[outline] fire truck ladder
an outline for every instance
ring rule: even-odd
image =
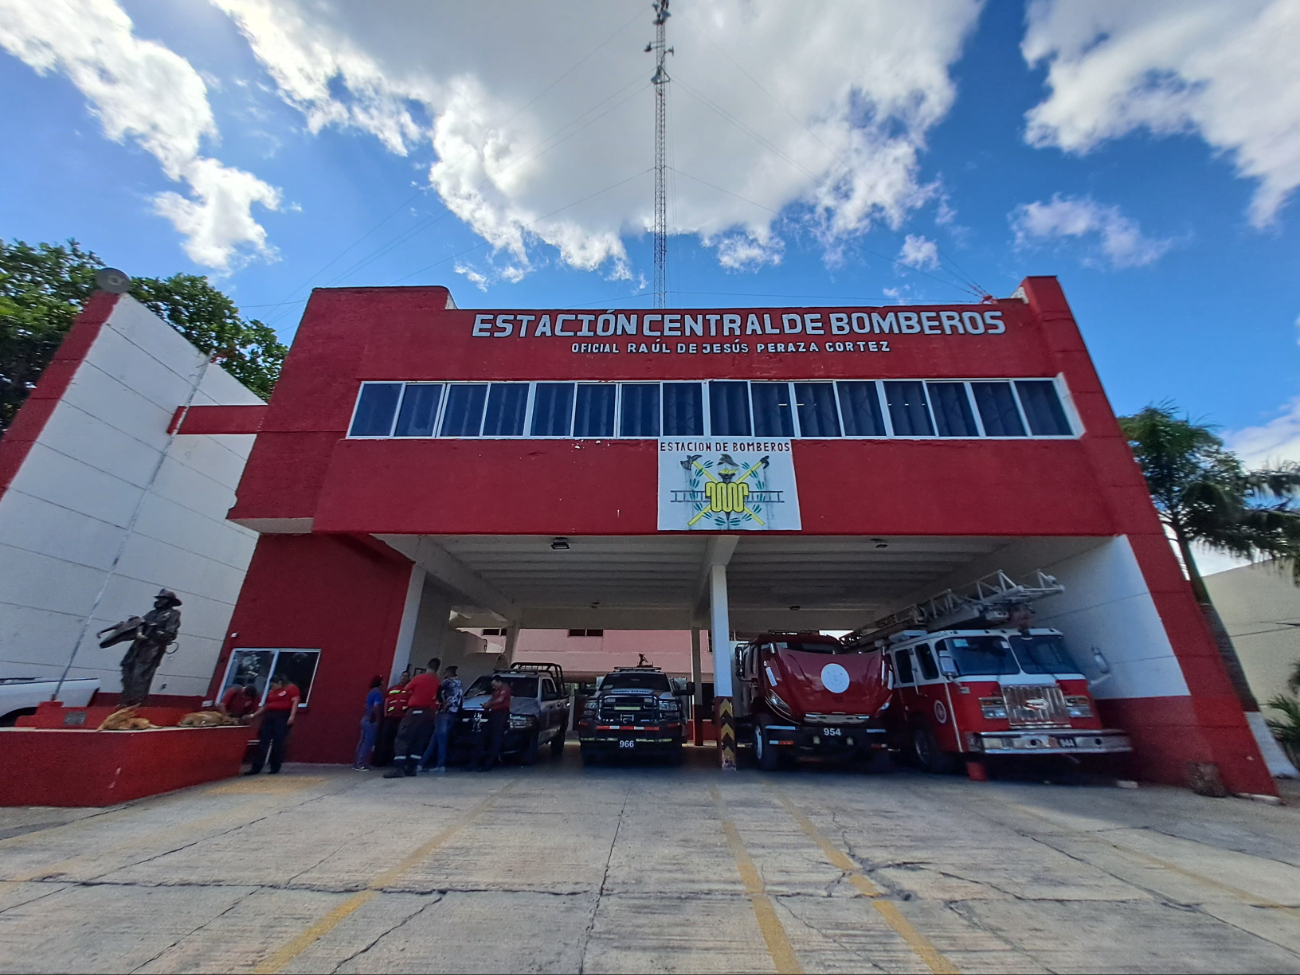
[[[1043,598],[1064,592],[1064,587],[1052,576],[1038,570],[1031,576],[1021,581],[1014,580],[1001,569],[964,587],[946,590],[925,600],[877,619],[874,623],[844,636],[843,641],[848,646],[862,646],[884,641],[906,630],[934,631],[962,626],[983,627],[1002,625],[1020,626],[1027,625],[1033,614],[1028,604]]]

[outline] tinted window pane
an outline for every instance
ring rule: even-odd
[[[752,436],[746,383],[742,381],[712,381],[709,383],[710,401],[711,436],[740,436],[745,437]]]
[[[319,651],[280,650],[275,665],[276,672],[284,674],[300,690],[300,704],[307,704],[320,655]]]
[[[239,649],[234,651],[226,682],[221,691],[222,696],[231,687],[236,685],[243,686],[253,685],[256,689],[256,699],[261,703],[272,672],[275,654],[274,650],[247,650]]]
[[[612,384],[578,384],[574,428],[574,437],[611,437],[614,431],[616,395],[617,387]]]
[[[923,678],[929,680],[937,680],[939,676],[938,668],[928,644],[920,644],[915,647],[918,662]]]
[[[949,437],[977,437],[977,431],[964,383],[957,382],[927,383],[932,408],[939,436]]]
[[[663,436],[698,436],[703,434],[702,388],[700,383],[662,383],[663,407]]]
[[[504,437],[519,436],[523,434],[528,392],[528,383],[493,383],[488,396],[483,431],[485,437]]]
[[[1038,380],[1034,381],[1018,381],[1016,385],[1032,434],[1043,436],[1070,435],[1072,432],[1056,393],[1055,384],[1050,380]]]
[[[554,436],[565,437],[570,436],[573,406],[574,383],[538,383],[536,387],[532,425],[532,436]]]
[[[750,388],[754,422],[754,436],[793,437],[793,424],[788,383],[751,383]]]
[[[910,652],[907,648],[895,652],[895,667],[899,684],[912,684],[914,681],[914,674]]]
[[[480,433],[488,387],[484,384],[458,384],[449,386],[447,394],[447,402],[441,426],[440,436],[448,436],[478,437]]]
[[[794,388],[796,406],[798,413],[801,437],[840,437],[839,421],[836,412],[834,387],[832,383],[795,383]]]
[[[838,382],[839,400],[845,435],[855,437],[882,437],[886,435],[876,383],[869,381]]]
[[[1025,430],[1017,408],[1010,384],[1006,382],[973,382],[971,386],[985,431],[988,436],[1025,436]]]
[[[659,436],[660,420],[660,387],[656,384],[624,384],[621,388],[621,404],[620,435],[626,437],[655,437]]]
[[[394,435],[400,437],[426,437],[432,435],[443,390],[443,384],[407,384],[402,400]]]
[[[934,431],[927,408],[923,383],[916,381],[895,381],[884,383],[886,397],[895,436],[934,436]]]
[[[362,386],[357,407],[349,433],[353,437],[389,436],[391,431],[403,383],[367,383]]]

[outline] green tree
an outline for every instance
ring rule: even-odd
[[[66,245],[7,243],[0,239],[0,433],[6,430],[95,288],[93,275],[105,263],[72,239]],[[236,305],[203,276],[178,274],[165,279],[134,277],[130,293],[261,397],[269,397],[287,351],[272,329],[259,321],[242,318]]]
[[[1159,516],[1179,548],[1194,596],[1212,631],[1237,696],[1245,711],[1259,711],[1230,637],[1212,601],[1196,562],[1193,546],[1195,541],[1213,550],[1250,560],[1271,559],[1300,585],[1300,512],[1294,507],[1300,499],[1300,464],[1281,463],[1269,469],[1247,470],[1210,427],[1179,416],[1171,404],[1157,404],[1118,420],[1142,470]]]

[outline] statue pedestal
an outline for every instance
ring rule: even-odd
[[[94,731],[105,715],[92,716],[103,708],[55,708],[26,720],[30,726],[0,729],[0,806],[40,805],[82,807],[106,806],[238,775],[247,744],[255,731],[246,725],[205,728],[162,727],[139,731]],[[174,725],[184,711],[170,708],[141,709],[141,713],[157,724],[168,717],[159,712],[179,712],[170,718]],[[77,725],[77,712],[87,712]]]

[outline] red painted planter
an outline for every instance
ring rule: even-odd
[[[105,806],[238,775],[250,733],[246,726],[229,726],[213,728],[162,728],[140,731],[93,731],[29,728],[0,729],[0,806]]]

